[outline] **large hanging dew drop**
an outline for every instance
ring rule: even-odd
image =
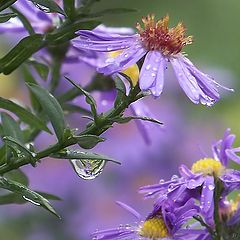
[[[104,160],[100,160],[82,159],[71,159],[70,161],[72,164],[74,169],[79,177],[86,180],[90,180],[94,179],[101,174],[106,163],[106,161]]]

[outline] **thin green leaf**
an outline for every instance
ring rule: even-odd
[[[17,68],[25,61],[34,53],[43,47],[45,43],[44,40],[44,35],[38,34],[34,34],[23,39],[11,50],[4,57],[0,59],[0,73],[9,74],[15,70]]]
[[[49,200],[55,200],[60,201],[63,200],[59,197],[55,195],[49,193],[37,191],[34,191],[39,194],[43,197]]]
[[[42,63],[38,62],[34,60],[29,60],[27,63],[32,66],[34,67],[34,68],[42,79],[44,80],[48,80],[47,79],[49,73],[49,69],[48,66]]]
[[[90,149],[96,146],[99,142],[103,142],[105,139],[95,135],[82,135],[78,136],[74,136],[74,137],[78,142],[79,146],[85,149]]]
[[[151,118],[147,117],[137,116],[130,116],[126,117],[123,117],[114,119],[115,122],[120,123],[126,123],[132,120],[140,120],[147,121],[155,123],[162,125],[163,123],[156,119]]]
[[[37,206],[40,206],[44,208],[56,216],[60,218],[59,216],[54,209],[50,204],[48,200],[36,192],[35,192],[31,190],[25,186],[17,182],[1,177],[0,180],[0,187],[1,187],[8,190],[21,196],[27,201]]]
[[[24,143],[24,140],[23,133],[20,128],[18,123],[9,115],[6,113],[1,113],[1,116],[3,128],[3,136],[10,136],[16,139],[22,143]]]
[[[18,0],[1,0],[0,3],[0,11],[2,11],[10,6],[16,2]]]
[[[3,13],[5,14],[0,14],[0,23],[2,23],[6,22],[12,18],[16,17],[18,15],[14,13]]]
[[[0,165],[1,165],[7,162],[7,146],[4,144],[0,149]]]
[[[15,169],[17,170],[13,170],[5,174],[4,176],[9,179],[20,183],[26,186],[30,185],[29,184],[29,181],[27,176],[19,169]]]
[[[17,140],[9,136],[5,136],[4,138],[3,136],[3,141],[9,146],[14,149],[16,149],[16,153],[18,149],[19,150],[21,154],[29,159],[29,161],[34,167],[36,164],[35,153],[31,152],[28,148]]]
[[[72,80],[65,76],[66,79],[73,85],[84,95],[85,95],[86,99],[86,102],[90,105],[92,114],[96,122],[98,116],[97,113],[96,106],[96,102],[94,98],[86,91],[78,85],[72,81]]]
[[[59,13],[63,15],[67,15],[65,13],[55,1],[51,0],[29,0],[32,1],[35,5],[35,6],[39,8],[41,10],[45,12],[50,12]]]
[[[126,98],[127,97],[126,92],[126,88],[124,83],[121,79],[120,77],[116,76],[115,79],[115,86],[117,90],[117,95],[114,103],[114,107],[116,107],[123,102]]]
[[[90,160],[97,160],[101,161],[104,160],[116,163],[117,164],[121,164],[121,163],[109,157],[102,155],[94,153],[88,152],[84,152],[76,150],[69,150],[65,151],[59,152],[55,154],[53,154],[50,156],[54,158],[65,159],[80,159],[85,160],[83,159]]]
[[[31,25],[31,24],[25,16],[17,9],[13,7],[9,8],[17,15],[20,21],[21,21],[23,25],[30,35],[36,34],[35,33],[35,32],[32,26]]]
[[[63,0],[64,8],[64,10],[67,15],[70,19],[74,16],[75,10],[75,0]]]
[[[62,109],[60,105],[53,95],[51,94],[45,89],[37,85],[28,83],[28,85],[31,90],[39,101],[43,109],[43,110],[48,117],[53,127],[59,141],[62,142],[63,140],[64,135],[64,131],[66,127],[66,124],[64,118],[64,114]]]
[[[15,114],[24,122],[28,124],[33,127],[37,128],[37,129],[45,131],[51,134],[51,132],[42,120],[37,117],[27,110],[26,109],[11,101],[0,97],[0,108],[7,110],[14,113]]]
[[[25,204],[27,201],[23,199],[24,198],[20,195],[15,193],[11,193],[4,195],[0,196],[0,205],[15,204]]]
[[[38,84],[32,74],[28,69],[27,65],[25,66],[24,64],[23,69],[24,81],[27,83],[32,83],[38,85]],[[41,112],[42,108],[39,102],[35,96],[31,91],[29,91],[30,95],[31,105],[34,110],[38,113],[39,112]]]

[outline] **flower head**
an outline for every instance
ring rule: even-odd
[[[38,5],[35,6],[31,1],[25,0],[18,0],[14,5],[14,7],[18,10],[23,13],[26,18],[28,19],[32,26],[35,31],[42,33],[48,32],[49,31],[59,24],[61,20],[61,16],[59,14],[55,13],[50,13],[43,9]],[[26,32],[26,30],[24,26],[20,20],[16,18],[12,18],[7,22],[3,24],[1,24],[0,29],[0,33],[14,32],[18,32],[22,33]],[[61,5],[62,1],[56,0],[54,1],[58,4]]]
[[[161,95],[163,88],[165,71],[167,67],[167,63],[170,62],[172,66],[181,87],[192,102],[196,104],[199,103],[205,104],[210,106],[216,102],[220,97],[217,89],[220,85],[207,75],[203,73],[194,66],[187,57],[180,53],[182,48],[192,42],[192,36],[185,37],[185,28],[181,22],[174,28],[168,28],[169,17],[167,16],[155,23],[154,15],[150,15],[142,19],[144,25],[143,29],[139,23],[137,25],[138,33],[130,35],[108,34],[100,33],[95,31],[83,30],[78,31],[79,37],[73,40],[73,44],[76,48],[100,52],[109,52],[121,50],[122,52],[116,57],[109,57],[104,64],[98,67],[98,71],[107,75],[122,71],[126,69],[144,57],[144,62],[140,72],[139,83],[141,90],[150,92],[153,96],[157,97]]]
[[[163,55],[171,55],[179,53],[185,45],[192,43],[192,36],[185,37],[185,28],[181,22],[175,27],[168,29],[169,19],[168,15],[159,21],[155,22],[155,16],[152,14],[146,17],[142,17],[142,21],[144,25],[143,29],[138,22],[136,27],[139,33],[142,42],[146,49],[150,50],[157,50],[161,51]]]
[[[152,213],[149,214],[148,217],[142,220],[141,215],[137,211],[133,209],[129,206],[121,202],[117,202],[118,204],[129,212],[136,217],[138,222],[134,225],[121,225],[120,227],[107,230],[95,231],[92,235],[94,240],[116,239],[149,240],[181,240],[183,232],[188,236],[192,236],[196,234],[196,231],[193,229],[186,229],[182,228],[183,224],[187,222],[197,211],[193,198],[180,208],[174,208],[174,204],[166,200],[164,205],[161,206],[161,208],[155,208]],[[202,231],[197,231],[197,234],[202,233]]]
[[[223,138],[213,145],[213,152],[214,158],[203,158],[194,163],[190,169],[184,165],[179,166],[179,172],[182,177],[175,177],[166,182],[161,182],[158,184],[142,187],[139,191],[147,193],[146,197],[152,196],[158,194],[161,196],[163,195],[171,199],[175,202],[181,204],[187,201],[188,199],[193,197],[199,200],[200,204],[200,212],[204,217],[207,223],[212,226],[214,225],[213,217],[214,209],[214,192],[216,185],[216,181],[221,182],[223,185],[222,197],[224,197],[234,190],[240,189],[240,171],[227,168],[226,162],[227,162],[231,159],[238,162],[237,156],[234,152],[234,157],[228,152],[233,152],[232,146],[235,135],[230,135],[229,129],[227,129]],[[162,203],[162,197],[159,197],[157,202],[160,207]]]

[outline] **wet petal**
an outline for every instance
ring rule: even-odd
[[[164,81],[164,72],[166,68],[166,61],[165,59],[159,51],[150,51],[146,56],[145,60],[140,73],[140,77],[139,82],[141,90],[150,90],[154,96],[159,97],[162,92]]]

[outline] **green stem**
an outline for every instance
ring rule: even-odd
[[[214,194],[214,213],[215,231],[215,236],[214,240],[221,240],[221,222],[219,216],[219,202],[223,188],[221,180],[218,177],[214,176],[215,189]]]
[[[100,135],[104,132],[111,127],[114,122],[113,118],[114,119],[123,113],[128,106],[132,103],[136,101],[136,97],[139,92],[139,90],[136,86],[130,93],[127,99],[120,104],[115,108],[106,113],[102,116],[100,118],[96,125],[95,121],[90,125],[87,128],[87,129],[80,133],[80,135],[91,134],[96,135]],[[40,159],[41,159],[49,156],[54,153],[56,153],[62,150],[67,147],[68,147],[77,143],[77,140],[73,138],[69,138],[71,139],[68,139],[62,143],[57,143],[37,153],[35,158],[37,163]],[[26,165],[30,163],[28,158],[26,157],[21,159],[17,160],[11,164],[5,164],[1,166],[0,167],[0,175],[4,174],[12,170],[20,168],[22,166]]]

